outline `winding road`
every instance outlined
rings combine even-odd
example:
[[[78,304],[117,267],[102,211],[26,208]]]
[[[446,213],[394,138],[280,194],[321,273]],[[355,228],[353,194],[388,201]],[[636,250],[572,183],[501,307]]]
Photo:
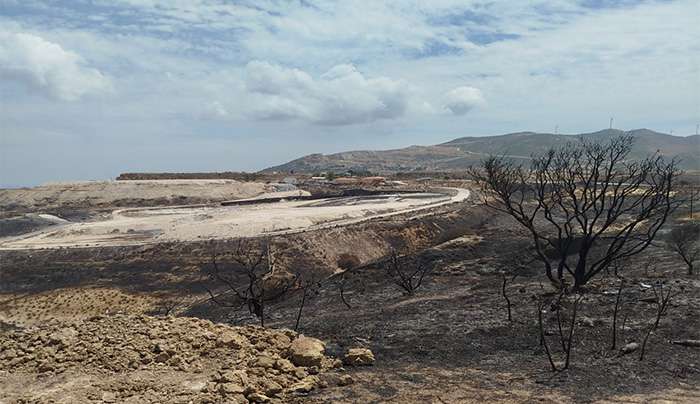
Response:
[[[319,200],[285,201],[235,206],[195,206],[123,209],[113,211],[109,219],[92,222],[69,222],[19,236],[0,239],[0,250],[118,246],[139,245],[162,242],[191,241],[281,235],[341,226],[406,214],[424,212],[449,204],[467,201],[471,191],[461,188],[442,188],[430,193],[391,194],[318,199]]]

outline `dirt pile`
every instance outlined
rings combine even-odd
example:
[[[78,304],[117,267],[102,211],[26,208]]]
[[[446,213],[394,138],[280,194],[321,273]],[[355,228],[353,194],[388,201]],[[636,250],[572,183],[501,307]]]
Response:
[[[275,185],[255,182],[241,182],[233,180],[145,180],[141,181],[94,181],[47,184],[31,188],[9,189],[0,189],[0,207],[3,215],[14,215],[29,212],[45,212],[54,213],[85,209],[123,207],[164,206],[203,203],[253,197],[266,192],[273,192],[277,190]]]
[[[340,360],[324,356],[322,342],[287,330],[272,330],[254,326],[232,327],[194,318],[163,318],[117,315],[95,317],[81,322],[69,323],[50,322],[38,327],[6,331],[0,334],[0,386],[0,401],[34,402],[46,400],[69,402],[149,402],[151,398],[165,402],[265,402],[286,401],[294,397],[331,384],[349,383],[341,377],[324,377],[323,372],[341,366]],[[46,380],[52,380],[51,388],[47,388]]]
[[[5,218],[0,218],[0,237],[14,236],[42,229],[54,225],[67,223],[67,221],[59,217],[53,216],[54,215],[30,213],[28,214]]]

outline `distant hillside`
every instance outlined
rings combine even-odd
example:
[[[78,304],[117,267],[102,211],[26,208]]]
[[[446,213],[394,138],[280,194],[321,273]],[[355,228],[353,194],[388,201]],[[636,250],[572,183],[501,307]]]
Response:
[[[462,170],[480,161],[490,154],[506,155],[517,160],[528,160],[531,155],[540,153],[552,146],[562,145],[569,141],[575,140],[578,135],[602,141],[626,133],[620,130],[608,129],[596,132],[576,135],[524,132],[496,136],[462,137],[436,146],[412,146],[401,149],[378,151],[351,151],[327,155],[319,154],[311,154],[278,166],[267,168],[263,172],[298,172],[309,173],[325,171],[341,172],[349,170],[379,173],[390,173],[404,171],[449,171]],[[638,129],[627,132],[635,137],[635,144],[631,154],[633,158],[642,158],[657,151],[668,157],[677,157],[682,160],[681,165],[684,169],[700,170],[700,136],[696,135],[685,137],[675,136],[652,131],[647,129]]]

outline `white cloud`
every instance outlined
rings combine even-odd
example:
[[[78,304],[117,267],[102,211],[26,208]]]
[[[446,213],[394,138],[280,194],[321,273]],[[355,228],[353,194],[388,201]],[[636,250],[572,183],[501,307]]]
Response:
[[[480,106],[484,105],[485,103],[482,93],[479,89],[467,86],[461,86],[448,91],[445,95],[445,103],[444,105],[445,109],[455,115],[464,115],[473,109]]]
[[[12,83],[19,82],[52,98],[67,101],[74,101],[86,95],[101,93],[111,90],[111,81],[97,69],[86,66],[84,60],[76,53],[63,49],[60,45],[46,40],[39,36],[25,33],[0,32],[0,81],[6,81]]]
[[[251,114],[258,119],[269,120],[300,119],[323,125],[346,125],[398,118],[405,114],[410,98],[408,85],[402,81],[384,77],[367,78],[352,65],[345,64],[336,66],[316,78],[301,70],[274,65],[267,62],[253,61],[248,64],[246,70],[246,88],[252,101]]]
[[[583,2],[568,0],[518,0],[498,2],[478,0],[405,1],[327,0],[288,1],[172,0],[102,0],[65,2],[16,0],[8,13],[0,12],[0,126],[0,141],[35,139],[13,155],[25,159],[44,147],[57,127],[81,140],[111,136],[123,143],[123,154],[104,147],[100,141],[76,143],[96,155],[108,149],[104,157],[118,167],[120,159],[143,141],[157,141],[153,160],[175,170],[169,151],[186,139],[208,142],[216,153],[229,139],[237,147],[252,139],[265,145],[242,154],[253,161],[275,163],[308,151],[328,152],[359,148],[386,148],[414,144],[433,144],[469,134],[494,134],[523,130],[552,131],[555,125],[569,134],[606,127],[611,114],[621,128],[647,127],[686,134],[693,133],[698,120],[699,55],[698,0],[618,2],[587,2],[615,7],[587,7]],[[16,96],[17,82],[33,92],[67,100],[104,90],[105,71],[119,79],[119,93],[100,102],[72,103]],[[29,62],[26,49],[17,50],[19,40],[6,32],[24,32],[48,48]],[[226,169],[245,168],[228,156],[219,165]],[[65,162],[57,155],[40,161],[61,168]],[[481,90],[482,96],[454,89],[467,85]],[[469,124],[450,115],[467,112]],[[58,171],[43,169],[44,176],[53,176]],[[197,161],[211,165],[209,155]],[[479,108],[486,96],[489,108]],[[59,60],[42,60],[55,53]],[[178,142],[161,141],[173,136]],[[351,124],[366,122],[361,128]]]

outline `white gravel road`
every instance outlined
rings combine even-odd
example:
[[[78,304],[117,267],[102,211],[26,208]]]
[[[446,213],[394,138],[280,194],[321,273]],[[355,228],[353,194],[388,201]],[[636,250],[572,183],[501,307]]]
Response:
[[[72,247],[88,247],[134,245],[158,242],[183,241],[276,235],[350,224],[395,215],[423,211],[447,204],[464,201],[470,197],[470,190],[454,188],[449,192],[441,193],[389,194],[378,196],[363,196],[300,201],[286,201],[237,206],[207,206],[127,209],[115,210],[109,219],[95,222],[66,223],[33,233],[15,237],[0,239],[0,249],[26,249]]]

